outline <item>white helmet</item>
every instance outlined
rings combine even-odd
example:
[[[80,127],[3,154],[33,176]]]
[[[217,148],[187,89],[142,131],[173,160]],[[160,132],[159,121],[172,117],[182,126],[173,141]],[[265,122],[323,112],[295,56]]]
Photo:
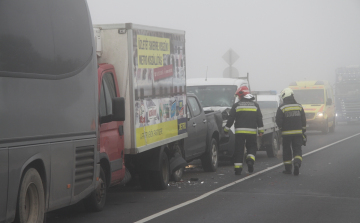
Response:
[[[294,95],[294,94],[293,90],[289,88],[287,88],[283,89],[280,93],[280,94],[282,98],[283,99],[292,95]]]

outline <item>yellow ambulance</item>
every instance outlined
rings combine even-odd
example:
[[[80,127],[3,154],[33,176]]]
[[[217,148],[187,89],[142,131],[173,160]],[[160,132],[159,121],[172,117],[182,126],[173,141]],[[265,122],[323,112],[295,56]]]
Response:
[[[307,123],[307,130],[319,130],[326,134],[330,131],[330,132],[334,132],[335,128],[335,109],[334,98],[331,86],[327,81],[298,81],[290,83],[289,88],[293,89],[295,100],[303,106],[305,112]]]

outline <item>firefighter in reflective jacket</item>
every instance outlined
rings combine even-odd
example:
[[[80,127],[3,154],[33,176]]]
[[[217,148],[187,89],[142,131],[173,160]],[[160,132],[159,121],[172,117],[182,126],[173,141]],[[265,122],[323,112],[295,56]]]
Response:
[[[261,137],[263,133],[263,124],[261,111],[259,105],[253,101],[255,99],[254,96],[249,93],[248,87],[242,86],[236,91],[235,96],[239,97],[239,101],[233,105],[230,111],[229,118],[224,128],[224,132],[228,133],[235,120],[235,144],[234,159],[235,175],[241,175],[242,168],[244,157],[244,144],[246,143],[247,152],[246,161],[248,168],[248,172],[251,173],[253,172],[253,167],[255,160],[255,156],[257,149],[257,131]]]
[[[302,106],[295,101],[294,95],[293,91],[289,88],[285,88],[280,94],[283,99],[283,104],[280,105],[277,111],[276,118],[276,123],[282,132],[283,142],[283,160],[285,168],[283,172],[285,174],[292,174],[292,167],[294,163],[294,175],[298,175],[302,160],[302,151],[301,147],[303,143],[303,135],[306,130],[306,119],[304,110]]]

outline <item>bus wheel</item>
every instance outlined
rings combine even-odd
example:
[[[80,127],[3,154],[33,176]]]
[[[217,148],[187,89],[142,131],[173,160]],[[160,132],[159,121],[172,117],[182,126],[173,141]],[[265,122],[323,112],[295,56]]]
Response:
[[[106,176],[104,171],[102,167],[101,166],[100,172],[99,183],[96,189],[86,198],[85,198],[83,202],[85,209],[92,212],[98,212],[102,210],[105,205],[107,191]]]
[[[30,167],[26,172],[21,182],[19,197],[18,201],[16,221],[21,223],[26,222],[42,223],[44,220],[44,213],[45,205],[44,190],[42,181],[40,176],[36,169]]]

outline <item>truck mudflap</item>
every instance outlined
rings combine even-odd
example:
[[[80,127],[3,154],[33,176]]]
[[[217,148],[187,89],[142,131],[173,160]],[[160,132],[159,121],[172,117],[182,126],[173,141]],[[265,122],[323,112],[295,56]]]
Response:
[[[171,158],[169,162],[170,162],[170,174],[171,174],[183,167],[187,166],[187,163],[183,158],[177,151],[172,158]]]

